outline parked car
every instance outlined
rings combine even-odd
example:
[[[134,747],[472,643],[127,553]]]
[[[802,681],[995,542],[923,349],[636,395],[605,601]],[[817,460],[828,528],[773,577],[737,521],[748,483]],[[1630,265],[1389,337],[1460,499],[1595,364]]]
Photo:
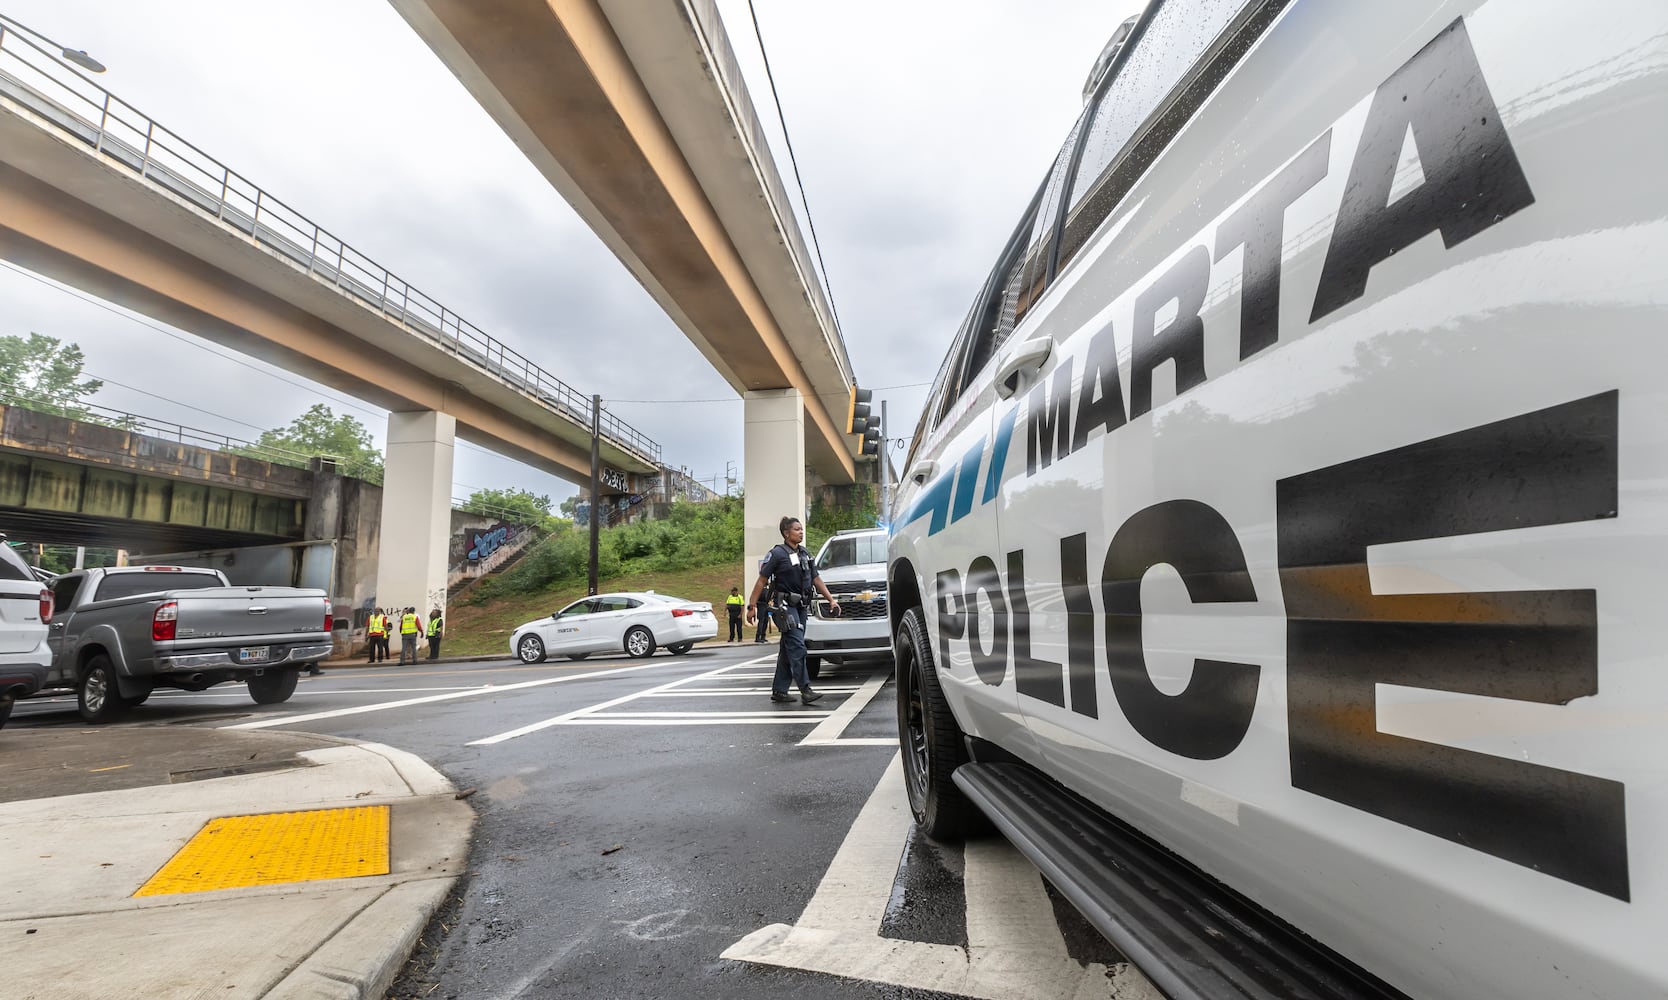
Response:
[[[825,585],[841,605],[841,615],[833,616],[827,602],[818,597],[805,627],[806,665],[811,679],[819,678],[823,666],[865,659],[890,659],[892,645],[887,606],[886,569],[887,533],[884,528],[842,530],[825,542],[816,558],[816,566]]]
[[[605,593],[580,599],[548,617],[525,623],[513,632],[510,644],[511,652],[525,663],[538,663],[555,654],[579,661],[594,653],[622,651],[633,658],[649,657],[661,645],[674,655],[686,654],[696,642],[716,638],[717,623],[710,603],[688,601],[651,592]]]
[[[331,605],[322,590],[284,587],[232,587],[218,570],[152,565],[81,570],[58,576],[51,587],[57,610],[51,625],[52,666],[45,688],[76,690],[80,715],[89,722],[107,722],[145,701],[157,686],[196,691],[230,681],[245,682],[256,704],[286,702],[296,689],[299,669],[331,655]]]
[[[51,659],[48,635],[53,612],[53,595],[36,577],[32,569],[0,536],[0,727],[9,719],[15,700],[38,691],[46,682]]]
[[[905,784],[916,823],[934,837],[993,822],[1168,996],[1507,998],[1668,997],[1668,599],[1668,140],[1668,3],[1325,3],[1270,0],[1153,0],[1087,90],[1085,107],[953,338],[905,462],[893,522],[889,580]]]

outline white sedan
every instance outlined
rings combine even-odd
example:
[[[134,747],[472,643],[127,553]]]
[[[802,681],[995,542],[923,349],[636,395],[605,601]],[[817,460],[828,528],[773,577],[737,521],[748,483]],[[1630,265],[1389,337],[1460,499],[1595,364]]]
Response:
[[[593,653],[621,651],[634,658],[650,657],[660,645],[676,656],[688,652],[696,642],[717,637],[716,619],[710,603],[688,601],[651,592],[602,594],[581,599],[554,614],[519,626],[512,635],[511,651],[525,663],[543,662],[549,655],[563,655],[578,661]]]

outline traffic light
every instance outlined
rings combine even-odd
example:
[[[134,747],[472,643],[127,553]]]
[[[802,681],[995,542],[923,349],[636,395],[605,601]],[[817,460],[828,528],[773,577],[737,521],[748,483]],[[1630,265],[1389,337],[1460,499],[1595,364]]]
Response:
[[[872,390],[862,389],[854,386],[849,389],[848,414],[846,430],[847,434],[862,435],[868,430],[872,395]]]
[[[859,454],[863,457],[873,457],[879,455],[881,440],[881,428],[876,424],[867,427],[862,434],[862,440]]]

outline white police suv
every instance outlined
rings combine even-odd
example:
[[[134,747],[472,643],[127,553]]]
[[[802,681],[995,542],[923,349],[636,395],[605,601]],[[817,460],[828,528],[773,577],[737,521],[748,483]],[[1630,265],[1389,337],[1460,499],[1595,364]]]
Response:
[[[875,659],[885,661],[891,658],[891,635],[887,605],[886,574],[888,536],[883,528],[841,530],[825,542],[814,561],[825,585],[841,605],[841,613],[834,617],[827,602],[819,598],[813,604],[813,613],[806,623],[807,669],[812,680],[819,677],[823,666],[841,664],[848,660]]]
[[[1171,997],[1661,998],[1668,995],[1668,276],[1668,4],[1657,0],[1395,0],[1153,0],[1094,78],[1082,113],[953,340],[907,460],[890,543],[889,592],[910,806],[927,832],[953,837],[982,812]]]

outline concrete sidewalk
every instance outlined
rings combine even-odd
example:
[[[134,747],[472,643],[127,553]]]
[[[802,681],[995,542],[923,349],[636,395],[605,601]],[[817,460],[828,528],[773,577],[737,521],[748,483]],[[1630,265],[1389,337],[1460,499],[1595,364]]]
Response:
[[[297,734],[231,732],[183,727],[0,730],[1,799],[0,836],[0,933],[6,997],[28,1000],[103,998],[381,998],[399,972],[425,926],[466,865],[474,814],[442,775],[413,755],[384,746]],[[325,858],[344,846],[333,830],[310,817],[381,816],[386,805],[386,834],[367,835],[387,846],[386,874],[338,877],[199,891],[198,870],[186,865],[182,884],[161,895],[135,896],[187,844],[215,843],[213,824],[227,817],[323,810],[299,818],[308,848],[262,857],[227,836],[218,841],[234,870],[270,881],[287,877],[293,863]]]

